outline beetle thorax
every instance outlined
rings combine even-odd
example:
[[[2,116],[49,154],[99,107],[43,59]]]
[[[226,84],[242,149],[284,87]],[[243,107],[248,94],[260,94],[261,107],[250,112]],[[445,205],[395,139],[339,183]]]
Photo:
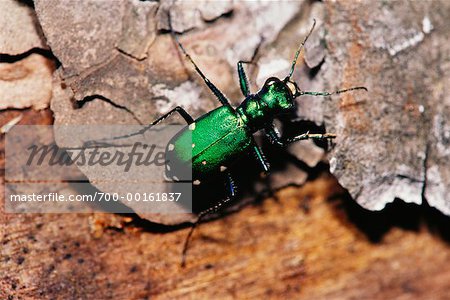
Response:
[[[275,117],[279,115],[290,111],[294,106],[294,100],[291,92],[284,82],[277,80],[277,81],[266,83],[263,87],[257,94],[248,96],[238,108],[237,112],[244,116],[242,117],[249,127],[254,131],[262,129],[268,124],[272,122]]]
[[[268,107],[263,103],[262,103],[260,98],[256,95],[251,95],[247,97],[237,109],[237,111],[241,116],[242,120],[246,123],[247,126],[251,128],[252,131],[257,131],[262,128],[263,128],[265,124],[271,120],[271,118],[268,114]]]

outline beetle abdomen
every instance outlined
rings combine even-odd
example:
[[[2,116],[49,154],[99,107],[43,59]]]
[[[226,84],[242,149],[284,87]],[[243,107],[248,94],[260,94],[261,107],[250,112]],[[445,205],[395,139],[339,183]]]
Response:
[[[246,126],[232,108],[227,106],[222,106],[212,111],[198,119],[193,123],[186,127],[171,139],[166,149],[166,157],[167,163],[166,170],[166,174],[169,178],[177,180],[193,180],[194,184],[199,184],[201,181],[225,171],[237,159],[242,156],[251,143],[251,134]]]

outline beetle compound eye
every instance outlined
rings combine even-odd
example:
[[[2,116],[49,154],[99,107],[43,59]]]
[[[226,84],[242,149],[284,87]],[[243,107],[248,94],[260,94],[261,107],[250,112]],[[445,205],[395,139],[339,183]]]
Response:
[[[293,96],[297,95],[298,89],[297,85],[293,82],[292,81],[288,81],[287,80],[286,85],[290,91]]]

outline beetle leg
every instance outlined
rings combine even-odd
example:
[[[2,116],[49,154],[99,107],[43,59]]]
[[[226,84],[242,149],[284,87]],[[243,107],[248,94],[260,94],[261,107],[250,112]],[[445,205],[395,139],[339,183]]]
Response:
[[[182,45],[174,35],[176,41],[183,53],[186,57],[193,65],[198,74],[199,74],[209,88],[217,98],[222,105],[229,106],[230,104],[228,100],[224,94],[208,79],[198,67],[191,57],[186,51]]]
[[[279,146],[285,146],[288,144],[284,141],[283,141],[278,130],[276,128],[274,124],[270,124],[269,126],[265,128],[265,132],[267,137],[268,137],[270,142]]]
[[[260,47],[264,40],[262,37],[254,52],[250,61],[240,61],[237,63],[237,67],[239,78],[240,87],[243,95],[246,97],[249,96],[250,92],[249,83],[245,71],[243,67],[243,64],[255,64],[254,61],[257,54],[260,48]]]
[[[265,174],[269,173],[270,167],[270,165],[267,160],[264,154],[259,146],[255,144],[253,147],[253,151],[255,155],[256,159],[259,163],[264,173]]]
[[[246,97],[250,94],[249,85],[249,84],[245,71],[243,67],[243,63],[250,64],[253,62],[249,61],[240,61],[237,63],[237,67],[239,78],[240,87],[243,95]]]
[[[141,129],[133,133],[125,135],[113,137],[114,138],[106,138],[98,140],[92,140],[84,142],[84,147],[99,146],[99,145],[106,146],[114,146],[113,144],[109,144],[103,141],[110,141],[122,139],[127,138],[138,135],[143,134],[152,127],[158,124],[176,112],[180,114],[187,123],[190,124],[194,122],[194,120],[181,106],[177,106],[151,123],[151,124],[145,126]]]
[[[266,134],[271,142],[280,146],[286,146],[291,143],[301,140],[312,139],[327,139],[334,138],[337,136],[334,134],[329,133],[319,134],[311,134],[308,132],[297,136],[292,138],[284,139],[280,136],[279,132],[273,124],[270,125],[270,126],[265,129],[266,133]]]
[[[290,138],[286,140],[286,143],[289,144],[300,140],[313,139],[318,139],[320,140],[325,139],[329,139],[336,138],[336,135],[331,133],[317,134],[311,134],[308,132],[303,134],[302,134],[293,138]]]
[[[176,112],[180,114],[181,117],[185,120],[187,124],[190,124],[194,122],[194,120],[190,114],[184,110],[185,109],[180,106],[178,106],[176,107],[153,122],[152,123],[150,126],[152,126],[156,125],[164,120]]]
[[[237,189],[232,178],[230,172],[227,175],[227,186],[229,194],[226,198],[221,200],[211,207],[199,213],[197,219],[191,228],[187,236],[183,247],[182,254],[181,267],[184,267],[186,264],[186,257],[189,244],[193,233],[195,229],[204,217],[209,214],[216,212],[223,208],[225,204],[231,201],[236,197]]]
[[[192,64],[194,67],[196,71],[204,81],[208,87],[214,94],[222,105],[229,106],[230,104],[228,100],[222,92],[208,79],[198,67],[192,58],[187,52],[172,29],[171,21],[170,17],[170,13],[168,14],[170,31],[174,39],[185,56]]]

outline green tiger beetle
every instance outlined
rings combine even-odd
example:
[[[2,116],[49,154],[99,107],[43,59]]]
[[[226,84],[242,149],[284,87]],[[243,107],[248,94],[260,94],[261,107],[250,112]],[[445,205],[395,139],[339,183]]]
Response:
[[[171,33],[182,52],[190,62],[220,103],[219,107],[195,119],[180,106],[174,108],[138,132],[131,135],[140,134],[149,128],[161,122],[172,114],[177,113],[186,121],[187,126],[175,135],[166,146],[166,176],[176,181],[182,181],[181,174],[185,172],[184,168],[188,165],[192,168],[192,185],[197,186],[206,183],[211,179],[223,178],[226,183],[228,196],[198,214],[196,222],[192,226],[186,238],[182,252],[182,259],[181,266],[185,266],[189,242],[196,227],[205,215],[216,212],[236,197],[236,187],[229,169],[231,165],[249,154],[253,154],[264,173],[268,173],[270,168],[269,164],[260,148],[256,143],[253,134],[263,129],[270,142],[280,146],[286,146],[296,141],[310,139],[327,139],[334,138],[335,134],[312,134],[308,132],[291,138],[282,137],[273,122],[280,115],[291,112],[296,106],[295,99],[301,95],[328,96],[355,90],[368,90],[364,87],[354,87],[333,92],[310,92],[301,90],[292,78],[298,57],[305,43],[314,29],[316,20],[297,50],[288,75],[283,79],[272,77],[268,78],[261,89],[253,95],[249,89],[249,85],[243,65],[252,61],[238,61],[237,67],[241,92],[245,98],[237,108],[232,107],[228,100],[220,90],[207,78],[184,48],[173,31]]]
[[[281,137],[273,122],[276,117],[291,111],[295,108],[295,99],[301,95],[326,96],[362,89],[367,91],[366,87],[354,87],[333,92],[310,92],[301,90],[292,78],[298,57],[305,43],[315,27],[315,20],[309,32],[297,50],[288,75],[283,79],[272,77],[268,78],[261,89],[253,95],[249,89],[249,85],[243,65],[251,61],[238,61],[237,67],[241,92],[245,98],[237,108],[233,108],[222,92],[204,75],[172,31],[175,40],[183,53],[218,100],[221,106],[209,112],[194,120],[182,107],[176,107],[151,124],[154,125],[176,112],[182,116],[188,125],[170,140],[166,149],[166,161],[171,163],[166,165],[166,175],[176,181],[179,170],[175,166],[183,166],[191,163],[193,185],[201,185],[209,179],[221,177],[226,180],[228,193],[227,197],[215,203],[215,205],[199,213],[197,220],[193,225],[185,241],[182,253],[182,267],[186,261],[186,255],[190,239],[195,228],[204,216],[217,211],[236,196],[236,189],[232,176],[229,170],[230,166],[252,152],[264,173],[269,173],[270,166],[261,149],[254,140],[253,134],[260,130],[264,130],[269,140],[276,145],[285,146],[296,141],[310,139],[325,139],[334,138],[335,134],[312,134],[308,132],[291,138],[285,138]]]

